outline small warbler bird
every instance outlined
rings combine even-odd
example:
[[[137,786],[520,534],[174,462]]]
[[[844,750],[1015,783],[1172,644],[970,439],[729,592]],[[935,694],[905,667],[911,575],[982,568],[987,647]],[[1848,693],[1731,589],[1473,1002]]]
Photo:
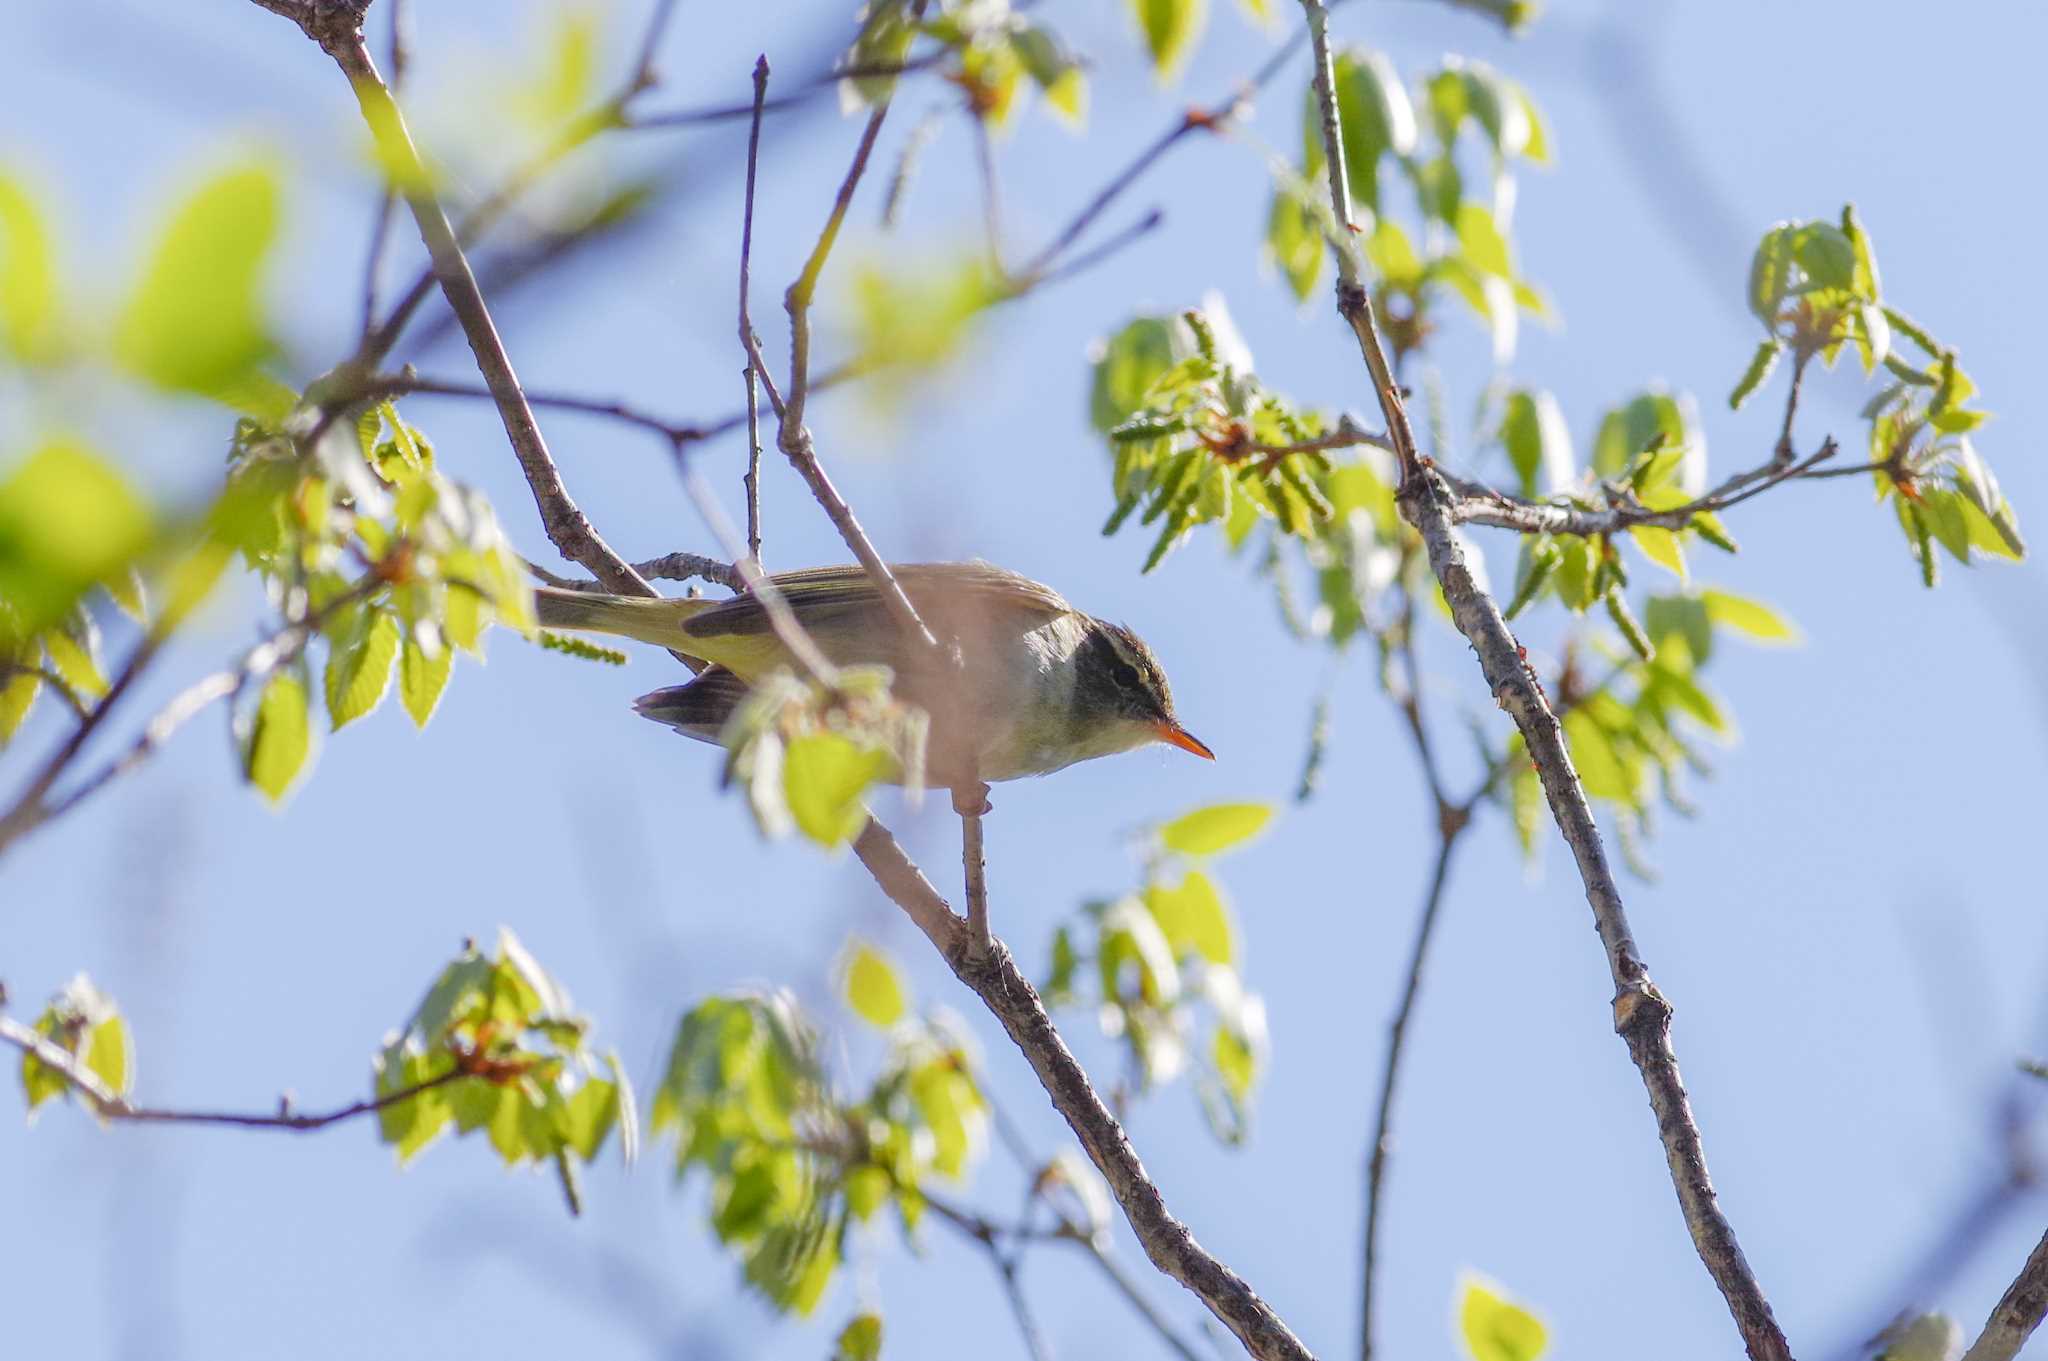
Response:
[[[1159,740],[1213,761],[1210,749],[1180,726],[1163,670],[1145,643],[1127,628],[1081,613],[1044,585],[984,562],[897,565],[892,572],[940,644],[960,650],[959,668],[904,635],[869,576],[859,565],[777,573],[772,580],[820,651],[835,665],[885,665],[894,672],[893,693],[931,715],[927,779],[934,787],[955,788],[975,780],[991,782],[1043,774]],[[698,740],[717,743],[728,718],[754,681],[791,661],[759,599],[750,593],[723,600],[634,597],[544,587],[535,591],[538,620],[543,627],[598,631],[665,647],[709,664],[694,680],[639,697],[636,712]]]

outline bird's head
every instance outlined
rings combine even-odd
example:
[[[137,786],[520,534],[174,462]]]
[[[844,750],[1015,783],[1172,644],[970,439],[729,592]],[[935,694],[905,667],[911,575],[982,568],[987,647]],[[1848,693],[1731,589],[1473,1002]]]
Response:
[[[1148,646],[1129,628],[1091,617],[1075,656],[1074,710],[1077,723],[1086,730],[1117,734],[1124,749],[1157,740],[1213,761],[1213,752],[1179,724],[1167,678]]]

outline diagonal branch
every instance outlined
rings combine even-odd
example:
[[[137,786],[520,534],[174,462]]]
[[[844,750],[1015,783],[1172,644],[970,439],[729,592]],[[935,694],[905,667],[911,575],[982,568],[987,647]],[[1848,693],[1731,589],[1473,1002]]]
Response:
[[[1023,1053],[1054,1104],[1109,1185],[1148,1258],[1159,1269],[1193,1292],[1259,1361],[1310,1361],[1312,1355],[1248,1283],[1202,1247],[1168,1208],[1162,1194],[1145,1171],[1122,1128],[1060,1036],[1039,997],[1000,940],[992,941],[984,959],[971,959],[967,923],[955,914],[881,823],[871,820],[853,849],[880,886],[930,939],[957,978],[976,993]]]
[[[1639,953],[1586,796],[1565,745],[1560,724],[1493,599],[1475,582],[1453,531],[1450,487],[1420,456],[1400,389],[1392,373],[1350,238],[1354,234],[1323,0],[1301,0],[1315,55],[1314,84],[1322,123],[1332,208],[1337,221],[1338,309],[1355,334],[1401,467],[1400,508],[1422,537],[1457,626],[1475,650],[1492,695],[1514,720],[1538,771],[1552,814],[1574,855],[1616,988],[1613,1006],[1616,1029],[1626,1043],[1647,1090],[1685,1221],[1701,1259],[1723,1295],[1752,1361],[1790,1361],[1790,1348],[1714,1194],[1698,1127],[1692,1115],[1670,1038],[1671,1007],[1653,983]]]
[[[0,1040],[22,1051],[61,1076],[102,1120],[132,1123],[175,1124],[274,1129],[292,1132],[309,1132],[390,1107],[472,1074],[459,1063],[449,1071],[404,1088],[318,1114],[295,1112],[284,1098],[274,1114],[182,1110],[135,1106],[78,1063],[73,1055],[27,1025],[0,1015]]]
[[[1998,1302],[1979,1337],[1964,1356],[1962,1361],[2013,1361],[2048,1312],[2048,1234],[2044,1234],[2015,1279]]]

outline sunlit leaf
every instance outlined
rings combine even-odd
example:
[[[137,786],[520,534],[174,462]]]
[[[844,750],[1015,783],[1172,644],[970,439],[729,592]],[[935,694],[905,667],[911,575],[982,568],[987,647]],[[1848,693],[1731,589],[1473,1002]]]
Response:
[[[1146,888],[1143,901],[1176,954],[1192,951],[1211,963],[1227,965],[1235,960],[1235,942],[1229,914],[1219,890],[1207,874],[1194,869],[1173,886],[1156,883]]]
[[[1491,1290],[1475,1277],[1465,1279],[1457,1310],[1460,1336],[1474,1361],[1536,1361],[1548,1346],[1547,1331],[1542,1322],[1531,1313]]]
[[[878,1028],[887,1029],[903,1019],[908,1012],[906,990],[896,967],[885,955],[863,942],[854,944],[844,966],[843,989],[846,1002],[856,1014]]]
[[[53,233],[24,185],[5,174],[0,174],[0,345],[23,363],[37,363],[55,356],[59,311]]]
[[[6,644],[8,630],[18,631],[18,640],[40,633],[69,612],[82,592],[124,570],[152,535],[150,510],[122,475],[81,442],[57,438],[41,445],[0,484],[0,598],[12,606],[12,619],[0,623],[0,645]]]
[[[363,609],[357,613],[355,624],[331,647],[325,674],[325,698],[333,730],[338,730],[348,723],[375,710],[387,693],[400,646],[400,627],[396,617],[385,609]]]
[[[869,786],[887,772],[893,762],[887,749],[863,745],[835,732],[816,732],[798,736],[787,744],[782,763],[783,796],[798,829],[818,844],[829,848],[843,845],[859,833],[868,816],[861,798]]]
[[[1252,839],[1265,829],[1274,814],[1273,805],[1262,803],[1234,803],[1213,805],[1193,810],[1166,823],[1159,830],[1160,841],[1168,848],[1192,856],[1213,855]]]
[[[1758,641],[1794,643],[1800,640],[1799,632],[1791,622],[1762,602],[1715,589],[1707,589],[1700,596],[1708,616],[1715,624],[1738,631]]]
[[[300,678],[289,672],[278,672],[267,682],[259,701],[248,741],[246,776],[273,804],[281,803],[304,769],[311,749],[308,696]]]
[[[453,665],[453,650],[445,644],[437,644],[430,653],[413,633],[408,633],[404,640],[399,663],[399,690],[405,709],[418,727],[425,727],[437,706],[451,674]]]
[[[1131,9],[1152,60],[1155,72],[1163,80],[1171,79],[1193,48],[1206,22],[1207,0],[1129,0]]]
[[[282,191],[277,170],[268,164],[247,164],[205,182],[175,210],[119,320],[115,340],[116,354],[135,374],[161,387],[212,396],[222,392],[253,369],[272,349],[260,297],[263,268],[279,227]]]

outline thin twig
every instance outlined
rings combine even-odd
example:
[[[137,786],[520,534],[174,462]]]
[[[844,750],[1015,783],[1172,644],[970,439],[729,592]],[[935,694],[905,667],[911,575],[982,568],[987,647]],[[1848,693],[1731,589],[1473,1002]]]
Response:
[[[1492,598],[1475,582],[1452,529],[1450,489],[1420,458],[1400,388],[1394,379],[1357,263],[1324,0],[1301,0],[1315,56],[1314,83],[1321,121],[1331,205],[1337,223],[1338,311],[1354,332],[1401,468],[1400,508],[1421,535],[1455,622],[1477,653],[1490,690],[1515,721],[1540,775],[1554,818],[1573,851],[1615,984],[1614,1019],[1646,1086],[1681,1208],[1696,1249],[1724,1297],[1752,1361],[1790,1361],[1790,1348],[1713,1192],[1703,1148],[1670,1042],[1671,1007],[1655,987],[1640,957],[1591,810],[1566,748],[1558,721]]]
[[[674,12],[675,0],[657,0],[638,49],[636,65],[620,88],[605,100],[572,120],[548,145],[514,170],[503,184],[467,213],[455,238],[464,249],[476,242],[531,188],[566,157],[605,131],[624,127],[634,100],[658,83],[652,60]],[[375,367],[390,353],[413,316],[431,293],[438,278],[438,263],[420,272],[382,323],[367,326],[355,359],[363,367]],[[321,38],[309,28],[309,35]]]
[[[101,1119],[129,1123],[174,1124],[274,1129],[292,1132],[310,1132],[407,1101],[423,1093],[472,1075],[460,1066],[408,1087],[319,1114],[296,1113],[282,1100],[278,1111],[272,1114],[178,1110],[135,1106],[77,1063],[76,1057],[32,1028],[0,1014],[0,1039],[33,1057],[64,1079]]]
[[[751,323],[749,294],[755,200],[761,121],[770,69],[765,54],[760,55],[754,69],[754,96],[746,165],[743,226],[739,274],[739,329],[746,360],[744,376],[749,458],[743,484],[745,494],[748,555],[758,564],[761,560],[761,518],[759,482],[762,448],[759,429],[759,396],[757,378],[758,338]]]
[[[1981,1334],[1965,1354],[1962,1361],[2013,1361],[2048,1312],[2048,1234],[2044,1234],[2016,1277],[1995,1306]]]
[[[1241,1277],[1199,1245],[1190,1231],[1171,1214],[1119,1124],[1061,1038],[1038,995],[999,939],[980,964],[968,959],[967,925],[947,904],[882,824],[871,820],[854,844],[855,852],[883,890],[929,938],[957,977],[978,995],[1025,1056],[1055,1106],[1109,1186],[1144,1251],[1155,1266],[1193,1292],[1259,1361],[1305,1361],[1312,1356],[1286,1325]]]
[[[607,418],[650,431],[673,443],[695,442],[704,436],[700,427],[659,417],[622,400],[545,391],[523,390],[526,402],[533,407],[554,409]],[[360,390],[364,397],[418,395],[497,400],[489,385],[477,382],[410,375],[379,376],[365,381]]]
[[[702,579],[738,592],[745,589],[744,578],[731,563],[712,557],[680,551],[632,564],[635,571],[647,581],[664,580],[682,581]],[[600,592],[606,588],[599,581],[561,576],[531,561],[522,560],[526,569],[548,586],[560,589]]]
[[[974,126],[974,144],[981,191],[989,266],[994,277],[1001,278],[1006,274],[1003,263],[1000,198],[992,138],[986,119],[969,107],[969,117]]]

